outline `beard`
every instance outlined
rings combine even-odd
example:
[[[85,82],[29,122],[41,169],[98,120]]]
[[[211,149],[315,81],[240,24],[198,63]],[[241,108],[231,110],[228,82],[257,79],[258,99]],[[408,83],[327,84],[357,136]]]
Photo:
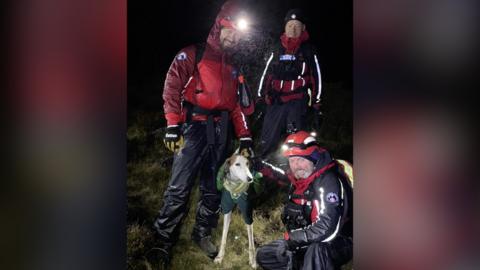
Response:
[[[294,172],[294,174],[295,178],[300,179],[304,179],[309,177],[313,172],[313,170],[309,170],[299,169]]]
[[[234,51],[235,47],[238,45],[238,41],[235,41],[231,39],[226,38],[220,41],[220,46],[222,49],[222,50],[230,52]]]

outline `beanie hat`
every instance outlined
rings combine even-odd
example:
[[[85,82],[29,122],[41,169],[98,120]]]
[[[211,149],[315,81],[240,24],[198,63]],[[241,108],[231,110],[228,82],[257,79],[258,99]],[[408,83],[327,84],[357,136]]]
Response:
[[[304,13],[301,9],[296,8],[294,9],[290,9],[287,13],[284,19],[284,21],[285,25],[288,21],[293,20],[297,20],[303,23],[304,25],[307,21],[307,18]]]

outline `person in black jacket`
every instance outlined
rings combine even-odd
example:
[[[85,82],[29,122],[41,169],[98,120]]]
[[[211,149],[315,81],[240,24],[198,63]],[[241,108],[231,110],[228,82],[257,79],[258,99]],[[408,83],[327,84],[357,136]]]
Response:
[[[284,235],[284,239],[277,240],[259,248],[257,254],[257,263],[265,269],[338,269],[352,258],[352,250],[351,225],[351,196],[351,187],[345,178],[338,171],[338,164],[326,149],[319,147],[314,137],[304,131],[300,131],[288,136],[284,145],[284,156],[288,157],[290,170],[285,172],[265,162],[260,171],[266,178],[274,178],[291,183],[287,201],[282,214],[282,220],[287,229]]]
[[[259,83],[257,94],[257,104],[266,103],[266,110],[262,129],[260,147],[260,156],[264,159],[276,149],[284,134],[305,129],[307,109],[310,107],[314,109],[316,119],[321,114],[320,107],[322,84],[319,61],[316,49],[309,41],[309,35],[306,29],[306,17],[301,9],[291,9],[285,16],[285,31],[281,36],[279,41],[273,48],[266,60],[266,64]]]

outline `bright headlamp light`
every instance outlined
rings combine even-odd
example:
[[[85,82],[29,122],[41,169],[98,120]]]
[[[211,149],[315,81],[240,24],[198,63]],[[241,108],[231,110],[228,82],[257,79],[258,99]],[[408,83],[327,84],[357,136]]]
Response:
[[[247,19],[242,17],[242,18],[237,19],[236,24],[237,29],[241,31],[245,31],[247,30],[249,25]]]

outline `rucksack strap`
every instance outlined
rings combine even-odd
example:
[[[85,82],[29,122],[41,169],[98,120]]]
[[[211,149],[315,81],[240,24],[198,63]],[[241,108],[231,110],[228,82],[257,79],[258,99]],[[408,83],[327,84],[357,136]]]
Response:
[[[205,51],[206,43],[204,42],[199,43],[195,44],[196,51],[195,54],[195,69],[196,67],[203,57],[204,51]]]

